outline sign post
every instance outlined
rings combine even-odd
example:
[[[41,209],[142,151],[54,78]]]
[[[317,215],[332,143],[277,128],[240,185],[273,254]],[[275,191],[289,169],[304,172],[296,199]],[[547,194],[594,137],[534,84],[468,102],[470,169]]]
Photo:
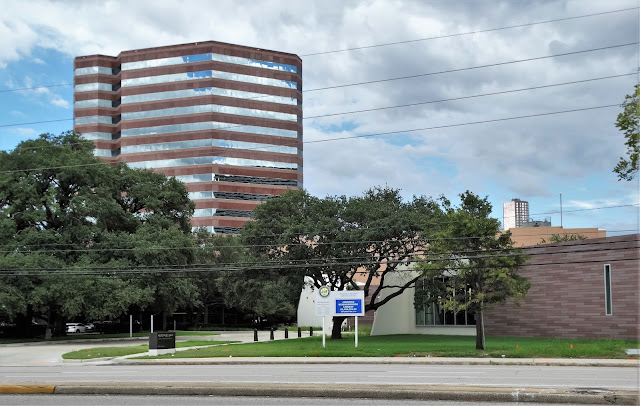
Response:
[[[357,349],[358,343],[358,324],[357,322],[358,316],[363,316],[365,307],[364,300],[364,291],[360,290],[354,290],[332,291],[327,286],[323,286],[317,290],[316,299],[316,315],[323,317],[322,322],[323,348],[325,348],[325,316],[355,316],[355,346]]]
[[[355,346],[357,349],[358,343],[358,326],[357,322],[358,316],[364,315],[364,291],[360,290],[347,290],[343,291],[334,291],[335,311],[334,315],[338,316],[342,315],[355,316]]]
[[[331,291],[327,285],[321,287],[317,290],[316,301],[316,316],[322,316],[322,340],[323,348],[326,348],[326,344],[325,325],[325,316],[331,315],[331,300],[330,295]]]

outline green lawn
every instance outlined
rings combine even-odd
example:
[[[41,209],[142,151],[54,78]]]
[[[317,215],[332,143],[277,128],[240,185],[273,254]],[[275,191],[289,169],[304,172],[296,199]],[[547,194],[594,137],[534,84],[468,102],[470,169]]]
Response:
[[[475,351],[475,337],[455,336],[405,335],[359,337],[359,347],[354,349],[354,335],[343,334],[344,340],[334,340],[326,339],[326,348],[322,348],[322,340],[320,336],[265,342],[203,348],[198,350],[186,350],[175,353],[174,358],[237,357],[411,357],[496,357],[521,358],[628,358],[624,349],[638,348],[638,342],[629,340],[588,339],[560,339],[508,337],[486,337],[487,351]]]
[[[144,345],[115,347],[99,347],[88,349],[79,350],[67,353],[62,356],[63,359],[81,359],[104,358],[118,357],[128,355],[139,353],[144,353],[148,351],[148,345]],[[221,345],[233,343],[237,341],[222,341],[200,340],[190,340],[192,341],[176,342],[176,347],[179,348],[212,345]]]

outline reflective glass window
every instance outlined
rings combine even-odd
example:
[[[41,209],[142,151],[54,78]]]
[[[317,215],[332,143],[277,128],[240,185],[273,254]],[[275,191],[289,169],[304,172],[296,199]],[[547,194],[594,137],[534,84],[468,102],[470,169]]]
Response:
[[[237,125],[229,123],[206,121],[207,122],[178,124],[172,125],[136,128],[130,129],[123,129],[121,132],[122,137],[159,134],[194,131],[209,130],[219,130],[266,135],[279,136],[291,138],[298,138],[298,132],[295,131],[265,127],[242,125]]]
[[[228,175],[224,175],[216,174],[214,180],[216,181],[220,181],[238,183],[251,183],[258,184],[277,185],[297,187],[302,187],[302,184],[296,180],[282,179],[273,178],[255,177],[250,176]]]
[[[119,156],[119,151],[115,151],[110,149],[96,149],[98,148],[94,149],[94,156],[109,157]]]
[[[213,233],[214,231],[214,227],[212,226],[195,226],[191,228],[192,232],[196,232],[200,230],[200,229],[204,229],[206,231],[210,233]]]
[[[299,149],[292,147],[244,142],[236,141],[213,139],[204,139],[200,140],[196,140],[180,141],[164,143],[145,144],[126,146],[122,146],[122,153],[133,153],[146,152],[192,148],[206,147],[208,146],[225,148],[257,150],[269,152],[276,152],[290,154],[297,154]]]
[[[200,229],[205,229],[207,232],[217,234],[235,234],[239,233],[240,229],[239,227],[233,227],[205,226],[202,226],[198,227],[192,227],[192,232],[196,232]]]
[[[185,175],[175,176],[175,178],[185,183],[209,182],[214,181],[219,182],[246,183],[258,184],[275,185],[295,187],[302,187],[302,183],[295,180],[272,178],[233,175],[224,175],[207,173],[205,174]]]
[[[247,58],[209,53],[177,57],[172,57],[134,62],[122,63],[121,70],[129,70],[163,66],[177,65],[182,64],[206,61],[215,61],[246,66],[297,73],[298,70],[296,66],[271,62],[263,61]]]
[[[262,160],[257,160],[238,158],[224,157],[207,156],[203,157],[195,157],[174,159],[158,160],[134,162],[129,162],[128,165],[133,168],[143,168],[147,169],[158,168],[174,167],[205,164],[217,164],[237,166],[259,167],[263,167],[283,169],[299,169],[297,164],[293,163],[287,163]]]
[[[224,217],[251,217],[251,210],[236,210],[220,209],[208,208],[206,209],[195,209],[193,217],[223,216]]]
[[[113,122],[112,117],[108,116],[87,116],[83,117],[77,117],[74,121],[76,125],[89,124],[97,123],[112,124]]]
[[[209,173],[210,174],[205,174],[185,175],[175,176],[176,179],[181,181],[182,182],[186,183],[207,182],[213,181],[213,179],[214,175]]]
[[[106,91],[112,91],[112,85],[110,84],[97,82],[93,82],[93,83],[82,84],[74,86],[74,92],[91,91],[101,90]]]
[[[213,104],[207,104],[205,105],[200,105],[180,107],[142,111],[126,113],[122,113],[122,119],[126,120],[183,115],[203,113],[219,113],[281,120],[297,122],[298,116],[294,114],[290,114],[270,111],[236,107]]]
[[[605,295],[605,315],[612,315],[612,288],[611,271],[611,267],[609,263],[604,266],[604,273]]]
[[[235,227],[222,227],[215,226],[213,229],[215,234],[235,234],[239,233],[240,229],[241,228]]]
[[[211,191],[200,191],[196,192],[189,192],[188,195],[189,199],[194,200],[208,199],[212,199],[213,197],[213,192]]]
[[[78,68],[74,70],[74,75],[77,76],[85,75],[98,74],[107,74],[111,75],[112,73],[112,68],[105,67],[99,66],[94,66],[92,67]]]
[[[183,81],[196,79],[209,78],[214,78],[233,81],[266,85],[287,88],[298,89],[297,82],[288,81],[268,78],[225,72],[210,70],[205,71],[189,72],[163,75],[126,79],[121,82],[122,87],[126,87]]]
[[[298,100],[294,98],[269,95],[258,93],[241,91],[237,90],[206,87],[207,88],[188,89],[173,91],[140,94],[127,96],[122,96],[121,100],[123,104],[129,103],[146,102],[150,101],[174,99],[212,95],[243,99],[253,99],[261,101],[291,105],[298,105]]]
[[[192,200],[213,199],[213,198],[218,199],[243,200],[254,201],[264,201],[270,198],[275,197],[274,195],[260,194],[245,193],[241,193],[218,191],[203,191],[199,192],[190,192],[188,197]]]
[[[82,133],[82,137],[85,139],[90,140],[112,140],[114,136],[110,133],[96,132],[88,132],[86,133]]]
[[[86,100],[78,101],[74,102],[74,108],[99,107],[109,107],[109,108],[113,106],[113,102],[111,100],[97,99],[89,99],[91,100]]]

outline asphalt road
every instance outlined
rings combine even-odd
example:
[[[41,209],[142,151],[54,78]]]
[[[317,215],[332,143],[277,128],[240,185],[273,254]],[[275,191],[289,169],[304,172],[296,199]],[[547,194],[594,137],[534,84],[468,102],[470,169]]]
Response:
[[[129,406],[182,405],[196,406],[205,405],[248,406],[260,405],[271,406],[327,406],[339,403],[342,406],[491,406],[500,406],[513,405],[513,403],[438,401],[395,400],[375,399],[344,399],[306,398],[258,397],[241,397],[183,396],[129,396],[43,395],[0,395],[0,404],[20,406],[26,405],[79,406],[90,404],[94,406],[115,405]],[[546,403],[536,403],[537,406],[553,406]],[[564,404],[569,406],[573,404]]]
[[[639,372],[637,368],[619,367],[536,366],[490,365],[405,365],[383,364],[373,365],[351,364],[322,364],[224,365],[131,365],[60,364],[48,366],[0,366],[0,381],[4,384],[60,384],[96,382],[107,383],[127,382],[170,383],[290,383],[328,385],[337,383],[354,385],[372,383],[391,385],[448,385],[505,387],[586,388],[595,389],[638,390]]]

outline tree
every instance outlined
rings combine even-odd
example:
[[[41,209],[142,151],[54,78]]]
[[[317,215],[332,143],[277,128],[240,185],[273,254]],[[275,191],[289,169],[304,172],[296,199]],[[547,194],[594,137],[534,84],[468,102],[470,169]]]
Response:
[[[553,234],[549,239],[549,241],[546,241],[546,239],[542,238],[539,244],[554,243],[573,241],[585,240],[588,238],[587,237],[580,234],[566,234],[566,233],[561,236],[560,234]]]
[[[409,262],[426,247],[427,240],[422,232],[428,223],[436,225],[443,214],[436,202],[423,197],[414,197],[409,203],[402,200],[399,190],[379,187],[366,191],[362,196],[349,198],[342,196],[321,198],[313,197],[303,190],[291,190],[278,197],[269,200],[254,210],[253,219],[245,225],[241,233],[244,242],[252,251],[254,255],[267,261],[271,269],[284,274],[294,275],[301,282],[305,276],[310,278],[313,287],[329,286],[332,290],[361,289],[365,292],[365,311],[374,310],[385,304],[415,283],[416,278],[408,278],[396,287],[384,282],[389,274],[399,272],[398,267]],[[347,317],[334,317],[331,338],[341,339],[341,324]],[[380,293],[388,290],[394,291],[380,301]]]
[[[621,157],[613,171],[617,174],[619,180],[625,180],[630,181],[636,177],[638,173],[638,160],[640,152],[640,148],[639,144],[640,140],[639,132],[640,128],[639,122],[640,98],[640,84],[636,84],[634,94],[627,95],[622,105],[623,111],[617,116],[616,127],[624,133],[625,143],[627,147],[627,157]]]
[[[465,310],[475,315],[476,325],[476,349],[485,350],[483,312],[489,305],[502,302],[509,297],[517,299],[523,297],[530,287],[529,281],[518,274],[518,270],[527,260],[520,250],[514,249],[510,232],[501,233],[499,220],[489,217],[493,208],[486,198],[481,198],[468,191],[460,195],[461,203],[459,207],[453,207],[447,199],[441,198],[442,207],[446,214],[446,225],[430,243],[429,261],[416,264],[415,269],[420,271],[428,286],[423,296],[416,301],[417,306],[430,301],[436,301],[447,310],[456,312]],[[466,294],[460,294],[461,288]],[[440,281],[444,282],[439,286]]]
[[[0,152],[0,293],[0,308],[11,308],[2,317],[18,320],[27,329],[34,315],[45,317],[62,333],[65,320],[77,317],[94,318],[119,316],[133,306],[144,308],[160,301],[166,305],[168,298],[176,298],[170,309],[193,300],[195,284],[186,279],[152,277],[140,270],[164,268],[168,265],[186,265],[192,263],[195,243],[191,237],[189,220],[194,208],[184,184],[148,170],[134,170],[123,164],[111,167],[93,155],[93,144],[71,131],[58,136],[43,134],[36,139],[23,142],[11,152]],[[163,298],[159,289],[170,286]]]

